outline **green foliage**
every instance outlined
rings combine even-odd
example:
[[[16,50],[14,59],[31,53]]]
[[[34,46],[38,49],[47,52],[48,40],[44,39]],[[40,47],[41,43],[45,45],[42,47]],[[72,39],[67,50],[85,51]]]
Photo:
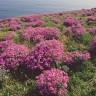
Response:
[[[23,44],[30,48],[35,44],[34,42],[25,40],[21,37],[21,33],[19,32],[18,31],[16,35],[13,40],[13,41],[18,44]]]
[[[83,65],[83,70],[82,68],[81,72],[75,72],[75,73],[71,71],[71,72],[68,73],[72,73],[70,75],[69,90],[69,94],[68,92],[69,96],[96,96],[96,68],[92,66],[95,66],[89,61],[86,62],[84,62]]]
[[[57,27],[59,28],[62,33],[66,27],[65,28],[64,24],[61,24]]]
[[[24,40],[22,39],[20,31],[19,33],[18,31],[16,35],[13,40],[13,41],[18,44],[18,43],[21,44],[22,44]]]
[[[44,17],[44,21],[45,21],[44,27],[50,27],[54,26],[54,24],[50,19],[49,17]]]
[[[72,39],[70,39],[66,42],[66,46],[65,46],[68,52],[69,51],[82,50],[80,51],[87,49],[85,45],[81,43],[79,43]]]
[[[0,91],[0,96],[24,96],[26,93],[27,95],[27,93],[30,89],[34,89],[35,87],[35,81],[34,80],[30,80],[30,79],[25,82],[22,83],[17,81],[11,77],[11,75],[7,73],[7,75],[5,75],[4,79],[2,85],[3,83],[3,87]]]
[[[9,28],[7,27],[5,27],[1,29],[1,31],[6,32],[10,31],[9,30]]]
[[[81,38],[82,43],[86,45],[88,45],[93,38],[93,36],[89,33],[85,33],[87,34],[84,34]]]
[[[8,33],[8,31],[0,31],[0,40],[2,40]]]

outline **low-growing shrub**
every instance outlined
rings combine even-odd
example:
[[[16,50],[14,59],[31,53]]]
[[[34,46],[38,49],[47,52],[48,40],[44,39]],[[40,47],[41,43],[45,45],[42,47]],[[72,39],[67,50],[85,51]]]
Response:
[[[78,23],[79,21],[70,16],[66,17],[64,21],[64,25],[68,27],[71,26],[72,26]]]
[[[26,24],[27,22],[26,27],[38,27],[43,25],[44,23],[43,19],[42,21],[41,18],[38,16],[24,16],[26,17],[21,17],[21,21],[25,22]]]
[[[39,93],[43,96],[65,96],[67,92],[67,88],[68,84],[67,84],[69,80],[69,78],[67,74],[65,72],[58,69],[53,69],[49,70],[43,71],[43,73],[36,77],[36,83],[37,89],[41,92]]]
[[[35,28],[30,27],[26,28],[25,30],[23,30],[22,34],[22,38],[24,38],[26,40],[37,42],[44,40],[47,40],[58,39],[60,35],[60,33],[59,29],[55,28],[50,28],[46,27],[48,28],[38,27]]]
[[[85,28],[80,24],[76,24],[78,25],[74,25],[72,26],[67,28],[65,33],[68,37],[68,35],[72,37],[74,37],[78,40],[84,33],[85,35]]]
[[[11,31],[16,31],[16,30],[21,28],[20,22],[18,20],[12,19],[8,22],[8,26]]]
[[[54,40],[49,40],[47,41],[48,40],[41,42],[34,47],[31,53],[27,56],[26,60],[26,64],[28,68],[33,70],[34,69],[40,69],[41,70],[48,69],[56,65],[57,64],[59,64],[62,60],[64,52],[63,46],[62,43],[58,42],[60,41]]]
[[[85,51],[84,52],[78,51],[74,51],[72,52],[68,52],[64,55],[64,59],[63,59],[65,63],[66,64],[70,65],[74,65],[82,62],[83,61],[89,60],[91,57],[89,52]]]
[[[6,47],[6,50],[2,53],[0,57],[0,61],[2,61],[2,63],[0,65],[2,66],[3,65],[5,69],[11,70],[12,68],[13,70],[17,69],[17,67],[21,64],[22,64],[25,59],[25,58],[28,54],[29,51],[27,47],[23,46],[24,45],[11,44],[10,47],[9,45],[7,49]]]
[[[1,54],[2,53],[6,50],[6,48],[12,44],[13,42],[11,40],[7,40],[5,41],[1,41],[0,44],[0,56]]]

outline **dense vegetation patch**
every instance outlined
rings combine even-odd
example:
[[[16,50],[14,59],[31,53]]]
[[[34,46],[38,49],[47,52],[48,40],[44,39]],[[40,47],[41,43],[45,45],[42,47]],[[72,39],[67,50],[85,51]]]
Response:
[[[0,96],[96,96],[96,27],[96,8],[92,8],[94,9],[83,10],[63,13],[53,14],[28,16],[16,18],[1,20],[0,21]]]

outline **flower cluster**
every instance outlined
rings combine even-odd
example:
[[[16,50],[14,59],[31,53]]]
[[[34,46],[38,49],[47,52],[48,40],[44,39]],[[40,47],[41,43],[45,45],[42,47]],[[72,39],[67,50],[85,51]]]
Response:
[[[92,53],[96,53],[96,38],[95,38],[91,41],[90,46],[90,50]]]
[[[9,23],[11,19],[7,19],[5,20],[0,20],[0,28],[3,28],[8,27],[9,24],[7,23]]]
[[[93,9],[83,9],[83,15],[86,16],[91,16],[95,15],[96,11],[96,8],[91,8]]]
[[[27,56],[26,60],[26,64],[28,68],[32,70],[35,69],[41,69],[39,70],[49,69],[55,65],[55,64],[59,64],[62,60],[63,58],[63,52],[64,54],[63,49],[64,51],[62,43],[58,42],[60,41],[54,40],[45,40],[47,41],[43,41],[36,45],[33,49],[31,53]]]
[[[67,74],[63,71],[58,69],[54,69],[54,68],[50,70],[43,71],[43,73],[36,77],[36,83],[37,87],[39,90],[42,96],[65,96],[68,84],[67,86],[67,84],[69,80],[69,78]]]
[[[72,26],[78,23],[78,21],[72,17],[68,16],[70,17],[66,17],[64,21],[64,25],[68,26]]]
[[[0,63],[2,60],[3,64],[0,65],[4,65],[5,69],[10,69],[8,70],[14,69],[15,70],[21,63],[22,65],[22,63],[27,55],[29,51],[28,48],[27,48],[24,46],[22,45],[12,44],[7,48],[6,49],[1,55],[0,58]]]
[[[88,30],[90,33],[91,34],[94,36],[95,34],[96,36],[96,28],[89,28]]]
[[[90,24],[94,24],[94,23],[96,20],[96,18],[93,16],[88,16],[87,19],[87,23]]]
[[[72,26],[67,28],[66,33],[66,34],[70,35],[69,34],[72,36],[77,38],[81,36],[85,33],[85,29],[82,25],[78,23],[78,24]]]
[[[36,19],[40,19],[40,17],[39,16],[26,16],[19,18],[22,20],[20,21],[26,22],[30,22],[38,20]]]
[[[22,38],[24,38],[26,40],[35,41],[36,42],[44,40],[48,40],[57,39],[59,38],[60,33],[59,29],[55,28],[49,28],[37,27],[35,28],[30,27],[26,28],[25,30],[23,30],[22,34]]]
[[[34,27],[38,27],[44,24],[44,21],[40,20],[36,20],[36,21],[31,22],[25,25],[28,27],[32,27],[30,26]]]
[[[79,63],[79,62],[89,60],[91,57],[89,52],[85,51],[84,52],[78,51],[72,51],[74,52],[69,52],[64,55],[63,59],[65,64],[71,65]]]
[[[11,31],[16,31],[16,30],[21,28],[21,26],[19,20],[11,19],[8,23],[9,25],[8,26]]]
[[[13,42],[9,40],[4,41],[0,42],[0,56],[1,54],[2,53],[6,50],[8,46],[10,46]]]
[[[41,17],[37,16],[30,16],[28,17],[21,17],[21,21],[26,22],[27,22],[26,26],[29,27],[27,26],[32,27],[30,26],[36,27],[40,26],[44,24],[44,21],[39,18]]]

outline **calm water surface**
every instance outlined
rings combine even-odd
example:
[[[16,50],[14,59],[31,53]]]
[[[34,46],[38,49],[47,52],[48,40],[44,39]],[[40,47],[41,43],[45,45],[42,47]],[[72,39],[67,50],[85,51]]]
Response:
[[[32,14],[40,13],[55,12],[60,12],[70,10],[75,10],[79,9],[88,8],[96,7],[96,0],[0,0],[0,18],[9,18],[15,16],[31,15]]]

